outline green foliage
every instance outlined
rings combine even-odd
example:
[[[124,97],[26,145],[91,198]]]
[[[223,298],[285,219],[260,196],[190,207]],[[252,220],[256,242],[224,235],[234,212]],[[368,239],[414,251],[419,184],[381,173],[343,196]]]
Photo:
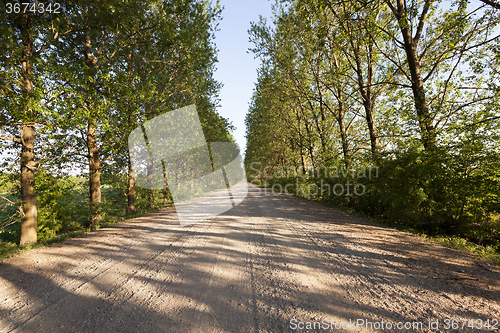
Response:
[[[24,123],[35,126],[36,136],[30,169],[36,174],[35,187],[37,194],[38,240],[46,241],[62,233],[87,227],[88,217],[92,222],[102,217],[104,223],[124,214],[127,186],[125,175],[128,164],[127,138],[131,131],[145,121],[165,112],[196,103],[206,138],[210,141],[232,141],[231,124],[216,112],[220,84],[213,78],[217,50],[213,41],[222,10],[218,2],[191,0],[115,1],[101,2],[60,0],[61,12],[57,14],[30,12],[25,15],[0,11],[0,66],[3,74],[0,78],[0,157],[6,151],[19,153],[22,142],[19,124]],[[0,192],[7,192],[5,199],[0,199],[0,230],[8,241],[19,240],[18,208],[20,192],[19,179],[9,181],[0,174]],[[99,172],[92,172],[92,182],[66,176],[52,176],[67,168],[75,170],[75,164],[84,169],[98,170],[103,176],[101,184],[102,198],[98,197]],[[147,194],[138,189],[138,209],[146,207]],[[9,168],[16,171],[10,174],[18,179],[19,155]],[[163,195],[157,191],[157,207],[163,205]],[[89,203],[89,188],[92,184],[94,195]],[[2,160],[0,164],[4,169],[8,163]],[[90,176],[84,170],[81,176]],[[22,183],[26,187],[32,181]]]
[[[456,249],[472,253],[477,255],[478,259],[483,258],[488,259],[500,265],[500,248],[498,244],[495,246],[488,245],[484,246],[479,245],[464,238],[456,237],[444,236],[439,237],[427,237],[431,239]]]
[[[500,242],[500,159],[499,153],[491,154],[488,164],[484,157],[463,153],[453,154],[443,149],[439,149],[431,152],[417,149],[395,153],[390,157],[386,155],[377,171],[373,167],[367,166],[347,171],[340,166],[330,166],[327,170],[340,170],[340,172],[310,172],[298,177],[279,177],[280,173],[267,172],[270,176],[265,179],[265,186],[272,188],[278,183],[282,189],[287,185],[288,193],[311,199],[326,200],[340,206],[348,207],[368,215],[384,219],[394,224],[408,226],[432,236],[448,235],[465,239],[483,246],[498,246]],[[362,184],[363,188],[358,188],[358,196],[354,190],[355,184]],[[347,183],[352,184],[347,194]],[[344,192],[340,196],[340,188],[344,188]]]
[[[12,192],[14,189],[14,182],[12,174],[3,172],[0,171],[0,194],[5,193]]]
[[[18,207],[20,203],[18,192],[19,188],[19,174],[17,173],[2,172],[0,175],[0,238],[13,242],[19,239],[20,228],[19,221],[20,219]]]
[[[82,189],[80,179],[76,177],[66,176],[54,176],[42,170],[37,173],[35,181],[35,186],[38,196],[38,214],[37,231],[39,240],[49,239],[55,236],[61,229],[66,231],[75,227],[71,218],[75,216],[75,208],[82,209],[74,204],[79,202],[77,199]],[[86,214],[84,210],[80,214]]]
[[[360,198],[359,201],[368,200],[370,204],[384,207],[382,215],[392,221],[417,227],[431,234],[452,235],[462,236],[482,245],[495,244],[500,241],[500,222],[497,215],[500,210],[499,191],[500,186],[499,175],[500,166],[498,162],[486,163],[477,156],[466,155],[462,152],[453,153],[443,150],[437,150],[433,152],[411,151],[397,154],[395,158],[384,161],[381,167],[380,177],[370,185],[373,189],[372,198]]]
[[[45,171],[39,171],[36,176],[36,187],[38,195],[38,231],[39,243],[28,247],[18,245],[20,236],[20,226],[18,222],[3,228],[0,233],[0,258],[8,257],[35,247],[51,244],[90,231],[87,226],[89,211],[87,188],[89,182],[85,178],[70,176],[54,176]],[[123,191],[126,187],[126,178],[121,176],[105,174],[104,183],[101,188],[103,193],[102,208],[103,219],[98,226],[94,226],[93,230],[111,225],[120,221],[149,212],[147,190],[138,189],[137,202],[137,211],[135,215],[125,216],[126,200]],[[156,200],[155,205],[157,209],[170,205],[172,202],[164,203],[162,191],[156,191]],[[15,214],[17,208],[14,204],[0,210],[0,219],[7,217],[7,213]],[[15,196],[9,196],[10,199],[15,200]]]
[[[246,121],[247,131],[245,166],[250,180],[274,190],[287,188],[287,192],[311,199],[324,201],[431,235],[448,236],[497,249],[500,242],[500,85],[498,29],[500,18],[492,8],[477,9],[476,5],[463,0],[444,6],[444,2],[405,1],[400,13],[390,6],[390,1],[291,1],[283,0],[274,7],[273,27],[268,26],[265,19],[253,25],[248,33],[255,46],[252,50],[262,62]],[[299,177],[275,174],[278,169],[301,168],[309,170]],[[314,173],[318,168],[340,169],[346,171],[334,176],[320,176]],[[362,177],[356,172],[378,166],[378,177]],[[360,187],[362,194],[353,193],[357,183]],[[266,169],[270,172],[268,177],[261,172]]]

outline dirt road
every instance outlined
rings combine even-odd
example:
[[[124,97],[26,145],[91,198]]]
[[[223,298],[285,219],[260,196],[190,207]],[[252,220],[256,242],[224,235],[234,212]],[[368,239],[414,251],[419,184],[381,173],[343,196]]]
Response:
[[[38,249],[0,263],[0,332],[296,332],[358,332],[381,331],[404,332],[472,332],[493,331],[495,320],[500,320],[500,268],[475,262],[475,258],[322,206],[285,195],[268,197],[258,187],[251,187],[249,196],[243,203],[219,217],[184,228],[179,227],[173,207],[52,246]],[[490,329],[479,329],[479,319],[490,324]],[[458,321],[460,329],[452,329],[453,319]],[[463,329],[460,317],[468,320]]]

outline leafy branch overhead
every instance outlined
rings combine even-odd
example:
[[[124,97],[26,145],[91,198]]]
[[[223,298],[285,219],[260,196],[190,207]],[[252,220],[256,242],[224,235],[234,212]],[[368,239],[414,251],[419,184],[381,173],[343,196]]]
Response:
[[[43,188],[43,184],[37,185],[35,179],[48,183],[51,177],[58,177],[63,169],[88,178],[88,205],[87,220],[82,227],[97,227],[103,218],[102,177],[106,182],[109,174],[124,176],[121,182],[128,183],[128,213],[135,212],[135,190],[127,146],[127,138],[131,130],[147,120],[165,112],[187,105],[196,104],[210,141],[232,140],[229,123],[216,113],[220,84],[213,79],[216,51],[213,39],[221,11],[219,5],[204,0],[170,1],[62,1],[58,12],[42,10],[40,2],[30,1],[36,11],[0,11],[0,65],[5,73],[0,80],[0,137],[3,156],[19,156],[21,174],[19,191],[22,210],[20,240],[22,244],[37,241],[37,231],[58,230],[55,225],[61,222],[62,217],[44,213],[49,204],[56,206],[43,191],[37,194],[37,189]],[[3,172],[14,165],[16,159],[12,158]],[[155,196],[150,196],[150,207],[155,205]]]
[[[291,1],[283,0],[276,3],[271,24],[265,19],[253,23],[249,31],[250,41],[255,45],[250,49],[261,61],[258,79],[246,119],[247,139],[245,162],[251,180],[278,187],[292,184],[296,194],[302,183],[317,190],[316,199],[327,200],[401,223],[414,224],[428,231],[466,235],[475,241],[498,243],[499,237],[500,124],[499,120],[500,90],[500,44],[498,3],[491,1],[384,0],[366,1],[341,1],[331,0]],[[358,197],[334,194],[328,190],[343,180],[319,178],[314,171],[332,168],[347,170],[372,167],[381,167],[381,178],[368,181],[365,195]],[[305,178],[298,178],[290,170],[309,170]]]

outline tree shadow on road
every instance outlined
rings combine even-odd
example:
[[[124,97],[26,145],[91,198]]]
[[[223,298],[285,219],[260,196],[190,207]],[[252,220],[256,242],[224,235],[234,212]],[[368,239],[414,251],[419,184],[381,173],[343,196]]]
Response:
[[[238,206],[216,218],[187,227],[180,227],[172,207],[49,247],[42,248],[0,263],[0,318],[5,332],[176,332],[290,332],[290,320],[307,321],[329,320],[346,322],[359,319],[392,321],[427,320],[443,316],[482,319],[485,313],[498,318],[500,294],[498,288],[499,273],[492,271],[481,272],[467,256],[425,242],[371,222],[291,196],[266,196],[250,187],[250,195]],[[485,284],[495,287],[489,290]]]

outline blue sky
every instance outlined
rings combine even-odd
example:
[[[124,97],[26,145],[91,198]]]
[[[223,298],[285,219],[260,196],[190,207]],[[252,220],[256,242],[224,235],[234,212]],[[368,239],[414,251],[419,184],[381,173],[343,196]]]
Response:
[[[254,46],[249,41],[248,29],[250,28],[250,22],[258,22],[260,15],[270,19],[272,12],[271,7],[275,0],[221,0],[220,2],[224,9],[222,13],[223,20],[219,22],[219,29],[216,33],[215,42],[219,51],[217,69],[215,73],[215,79],[223,84],[220,96],[221,100],[221,107],[217,110],[223,117],[228,118],[236,128],[233,134],[243,153],[245,148],[245,129],[244,120],[257,77],[257,69],[260,63],[252,53],[247,53],[248,48]]]

